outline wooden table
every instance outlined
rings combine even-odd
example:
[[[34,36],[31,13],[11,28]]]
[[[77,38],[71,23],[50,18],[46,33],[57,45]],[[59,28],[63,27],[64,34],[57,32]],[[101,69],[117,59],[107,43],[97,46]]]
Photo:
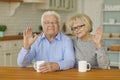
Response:
[[[72,69],[64,71],[51,72],[47,73],[40,73],[36,72],[33,68],[25,68],[9,67],[0,67],[0,80],[120,80],[120,70],[118,69],[103,70],[101,69],[92,69],[91,71],[83,73],[78,72],[77,69]]]

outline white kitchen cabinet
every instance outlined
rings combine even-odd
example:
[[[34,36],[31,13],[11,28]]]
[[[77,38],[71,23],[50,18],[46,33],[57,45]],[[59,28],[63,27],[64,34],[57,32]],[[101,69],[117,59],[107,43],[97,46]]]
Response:
[[[4,58],[4,54],[0,52],[0,66],[4,66],[5,59]]]
[[[5,56],[4,57],[4,66],[11,66],[12,65],[11,62],[11,55],[13,55],[10,51],[8,52],[4,51],[6,52],[3,52]]]
[[[42,4],[37,4],[37,8],[43,10],[56,10],[59,11],[57,10],[62,11],[74,11],[76,7],[76,1],[78,0],[46,0],[46,3]]]
[[[13,51],[11,55],[11,60],[10,58],[11,62],[10,66],[16,66],[14,67],[18,66],[17,63],[18,52],[20,51],[17,50],[15,51]]]
[[[22,46],[23,42],[22,40],[12,40],[10,41],[0,41],[0,66],[12,66],[17,67],[17,59],[18,53],[20,50]]]
[[[5,51],[4,54],[5,54],[4,59],[4,66],[12,66],[16,67],[17,65],[17,61],[18,51],[17,50],[11,51],[7,50],[9,51]]]

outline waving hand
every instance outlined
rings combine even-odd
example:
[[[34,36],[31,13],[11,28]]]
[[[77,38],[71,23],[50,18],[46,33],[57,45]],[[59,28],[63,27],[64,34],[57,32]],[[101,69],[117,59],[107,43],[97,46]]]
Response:
[[[101,48],[101,40],[103,31],[101,27],[98,27],[94,36],[93,35],[93,40],[95,43],[97,47],[97,48]]]
[[[29,26],[23,33],[23,41],[24,47],[25,49],[29,49],[34,42],[38,36],[36,34],[34,35],[32,34],[32,30]]]

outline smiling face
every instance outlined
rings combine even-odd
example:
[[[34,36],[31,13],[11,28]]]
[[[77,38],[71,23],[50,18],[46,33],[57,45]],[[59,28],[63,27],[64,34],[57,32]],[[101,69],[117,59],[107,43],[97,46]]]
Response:
[[[87,15],[83,14],[78,14],[70,18],[69,23],[69,24],[71,28],[71,29],[76,36],[80,38],[85,38],[86,35],[87,37],[88,33],[89,35],[92,30],[92,21],[91,20]]]
[[[88,34],[88,29],[87,31],[86,25],[83,21],[78,18],[75,18],[77,19],[73,22],[73,26],[71,28],[75,29],[73,31],[73,32],[77,37],[81,38]]]
[[[43,23],[43,31],[47,36],[51,35],[49,36],[54,36],[58,33],[59,29],[59,22],[57,16],[50,14],[52,15],[48,15],[44,16]]]

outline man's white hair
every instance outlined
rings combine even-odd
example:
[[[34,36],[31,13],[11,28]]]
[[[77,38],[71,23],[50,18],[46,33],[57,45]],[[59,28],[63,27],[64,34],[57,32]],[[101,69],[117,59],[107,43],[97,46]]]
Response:
[[[45,16],[50,15],[54,15],[58,18],[58,22],[60,25],[60,16],[57,12],[53,11],[46,11],[46,13],[45,11],[41,17],[41,23],[43,27],[43,21]]]

